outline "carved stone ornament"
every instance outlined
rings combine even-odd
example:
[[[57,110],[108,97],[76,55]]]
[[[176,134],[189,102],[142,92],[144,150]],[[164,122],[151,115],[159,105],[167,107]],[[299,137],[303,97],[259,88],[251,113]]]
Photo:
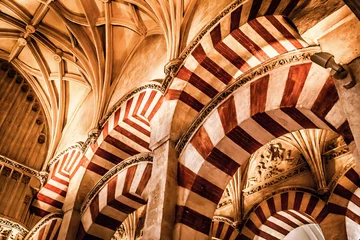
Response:
[[[299,152],[294,149],[284,149],[281,143],[275,142],[271,142],[261,148],[251,157],[248,172],[248,176],[246,186],[243,191],[245,196],[247,196],[262,190],[268,186],[270,186],[282,181],[292,176],[308,170],[308,166],[307,164]]]
[[[6,164],[5,165],[3,169],[2,174],[2,175],[9,176],[11,172],[11,169],[15,169],[22,173],[25,173],[25,175],[29,175],[38,179],[39,180],[41,185],[43,186],[46,181],[48,174],[47,172],[40,172],[21,164],[4,156],[1,156],[0,154],[0,163]]]
[[[82,152],[83,142],[78,142],[70,146],[64,150],[60,152],[48,162],[46,170],[49,171],[51,166],[60,159],[60,157],[73,150],[74,149],[78,149]]]
[[[349,148],[345,142],[343,138],[343,137],[340,136],[333,139],[332,139],[326,143],[325,148],[323,155],[323,158],[326,164],[331,160],[335,159],[340,156],[346,154],[350,152]]]
[[[9,220],[5,218],[0,217],[0,239],[13,240],[20,240],[24,239],[24,238],[29,231],[23,226],[20,224]]]

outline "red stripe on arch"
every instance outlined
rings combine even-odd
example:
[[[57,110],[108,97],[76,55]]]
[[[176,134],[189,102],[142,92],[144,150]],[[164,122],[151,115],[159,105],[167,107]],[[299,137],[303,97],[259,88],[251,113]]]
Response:
[[[231,34],[234,38],[236,40],[253,55],[261,62],[263,62],[270,58],[269,57],[257,44],[256,44],[244,33],[239,29],[237,29],[233,31],[232,30]]]
[[[286,82],[285,88],[280,106],[283,107],[295,107],[302,90],[308,75],[312,63],[304,63],[306,64],[302,64],[291,66],[289,69],[288,76]]]
[[[211,225],[212,219],[205,216],[185,206],[178,206],[180,205],[176,206],[176,217],[175,222],[177,223],[181,223],[206,235],[208,235],[210,231],[210,227]]]
[[[303,48],[303,45],[298,41],[296,37],[291,34],[275,16],[271,15],[266,15],[268,16],[265,16],[278,31],[282,33],[282,34],[296,49],[300,49]],[[276,1],[272,1],[272,3],[274,2]]]
[[[266,41],[266,42],[280,54],[286,53],[287,51],[287,49],[282,45],[280,43],[275,37],[273,37],[271,33],[263,26],[259,23],[257,19],[255,19],[247,23]]]
[[[267,96],[268,85],[269,81],[269,75],[265,75],[265,76],[250,84],[250,108],[251,116],[252,116],[258,113],[262,113],[265,112]]]

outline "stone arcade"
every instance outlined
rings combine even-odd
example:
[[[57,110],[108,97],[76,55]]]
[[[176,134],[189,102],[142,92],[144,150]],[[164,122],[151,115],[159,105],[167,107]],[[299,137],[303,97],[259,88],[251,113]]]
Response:
[[[339,239],[360,240],[360,88],[360,84],[348,84],[360,81],[360,3],[355,0],[69,0],[0,0],[0,239],[31,240],[119,239],[123,240],[260,239]],[[348,73],[343,80],[338,80],[335,71],[318,65],[314,59],[321,52],[328,52]]]

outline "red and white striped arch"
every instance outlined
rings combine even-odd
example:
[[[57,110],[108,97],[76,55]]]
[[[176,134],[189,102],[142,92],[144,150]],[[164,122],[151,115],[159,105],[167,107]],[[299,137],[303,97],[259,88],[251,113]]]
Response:
[[[293,27],[292,23],[286,18],[300,2],[298,1],[283,1],[273,0],[271,1],[246,1],[236,9],[226,16],[206,34],[202,38],[200,42],[187,57],[178,72],[170,86],[167,94],[166,99],[170,101],[177,101],[172,124],[172,129],[180,129],[184,132],[197,115],[211,100],[216,94],[222,91],[237,78],[252,68],[272,58],[291,51],[309,46],[301,37]],[[187,118],[182,117],[185,113]]]
[[[289,65],[275,70],[239,88],[229,97],[222,102],[214,111],[209,114],[185,147],[179,158],[179,166],[178,175],[179,191],[176,226],[178,234],[182,237],[196,236],[198,240],[205,237],[209,232],[213,214],[225,188],[235,172],[249,157],[253,153],[262,146],[270,141],[287,133],[302,129],[313,128],[330,129],[342,135],[347,143],[353,140],[347,120],[344,116],[334,84],[332,79],[327,71],[310,62],[304,62],[299,64]]]
[[[141,162],[137,164],[129,166],[112,177],[101,189],[92,200],[83,213],[81,217],[81,225],[76,239],[111,239],[113,236],[116,230],[127,217],[130,214],[145,204],[147,201],[148,188],[147,188],[149,180],[151,176],[152,164],[151,162]]]
[[[41,188],[36,197],[32,205],[32,211],[38,216],[43,217],[48,214],[52,212],[56,212],[62,209],[68,189],[69,183],[72,178],[78,170],[82,163],[82,157],[81,146],[79,145],[74,147],[71,147],[59,156],[57,158],[56,162],[51,165],[50,169],[50,173],[47,181],[45,185]]]
[[[243,228],[239,239],[257,239],[257,237],[265,239],[274,240],[282,239],[292,230],[305,224],[311,224],[315,223],[320,224],[328,214],[327,204],[317,197],[305,192],[295,191],[289,191],[274,196],[260,203],[250,215]]]
[[[328,204],[330,213],[343,216],[345,217],[345,221],[346,227],[347,232],[349,239],[354,239],[359,237],[359,232],[353,230],[360,228],[360,174],[355,168],[351,168],[346,172],[342,178],[340,178],[331,195]],[[353,238],[349,237],[352,233],[356,233],[357,232],[357,236]]]
[[[62,213],[56,212],[58,213],[51,213],[42,218],[33,228],[24,239],[27,240],[40,240],[57,239],[57,238],[62,221]]]
[[[213,219],[211,230],[211,235],[212,239],[231,240],[238,240],[240,236],[238,231],[236,229],[233,224],[231,224],[232,221],[228,219],[225,220],[217,218],[215,219]]]
[[[129,99],[116,110],[109,118],[104,125],[100,134],[95,143],[90,145],[84,156],[90,161],[86,169],[93,172],[92,176],[98,175],[98,177],[102,176],[113,167],[125,159],[140,153],[149,152],[150,132],[150,122],[162,104],[163,98],[162,94],[160,91],[153,89],[146,89],[141,91]]]

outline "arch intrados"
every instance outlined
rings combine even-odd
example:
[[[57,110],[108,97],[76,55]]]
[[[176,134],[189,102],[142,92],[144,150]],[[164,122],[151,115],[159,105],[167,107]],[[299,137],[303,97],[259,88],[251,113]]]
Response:
[[[253,207],[250,213],[246,218],[244,225],[241,232],[241,236],[251,239],[255,236],[266,236],[270,234],[260,228],[264,225],[271,229],[276,231],[286,236],[290,231],[278,225],[281,222],[289,226],[292,230],[305,224],[312,224],[310,223],[318,224],[321,229],[320,224],[328,214],[328,211],[326,203],[318,197],[310,193],[301,191],[298,191],[290,191],[282,192],[267,198],[257,205]],[[268,222],[271,217],[275,217],[278,221]]]

